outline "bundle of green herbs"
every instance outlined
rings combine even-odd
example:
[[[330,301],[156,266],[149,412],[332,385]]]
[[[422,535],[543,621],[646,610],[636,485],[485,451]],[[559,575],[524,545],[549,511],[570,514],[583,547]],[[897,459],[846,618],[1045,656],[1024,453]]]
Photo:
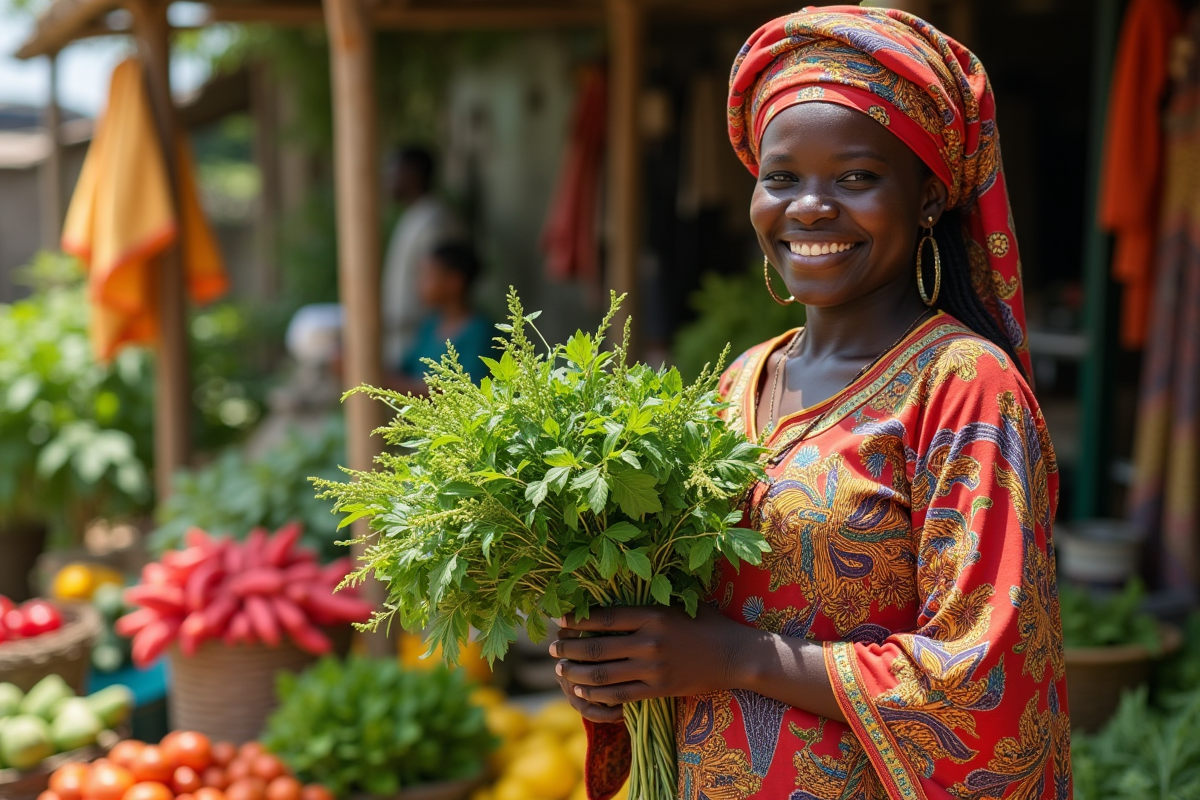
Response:
[[[358,389],[393,406],[396,416],[382,434],[400,453],[381,455],[373,472],[351,473],[351,483],[316,482],[347,524],[364,517],[370,520],[362,568],[347,579],[353,583],[373,574],[388,586],[388,600],[371,624],[377,626],[397,614],[407,630],[427,629],[429,644],[452,662],[474,628],[488,659],[502,658],[522,625],[536,642],[546,635],[546,620],[603,606],[679,603],[693,616],[719,559],[757,564],[768,546],[759,532],[739,526],[741,497],[761,475],[761,448],[725,426],[715,386],[724,358],[686,387],[677,371],[628,363],[629,324],[620,347],[605,352],[601,345],[622,299],[615,297],[596,335],[578,332],[565,345],[549,346],[510,289],[510,321],[496,340],[500,358],[484,359],[491,374],[475,386],[452,350],[439,363],[428,361],[430,397],[416,398],[374,388]],[[634,745],[630,797],[634,800],[673,800],[677,791],[673,700],[665,699],[627,704],[624,712]]]

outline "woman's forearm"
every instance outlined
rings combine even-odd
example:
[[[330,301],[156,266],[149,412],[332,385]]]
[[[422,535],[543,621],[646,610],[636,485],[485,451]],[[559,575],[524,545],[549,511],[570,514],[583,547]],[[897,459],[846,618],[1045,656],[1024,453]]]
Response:
[[[743,641],[740,645],[735,688],[743,688],[784,703],[830,719],[845,722],[845,717],[838,704],[825,667],[823,646],[809,640],[785,636],[746,627]]]

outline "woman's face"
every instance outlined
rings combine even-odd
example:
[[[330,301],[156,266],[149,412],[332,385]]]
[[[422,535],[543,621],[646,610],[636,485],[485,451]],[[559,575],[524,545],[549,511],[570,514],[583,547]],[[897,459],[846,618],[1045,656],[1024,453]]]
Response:
[[[760,148],[760,174],[752,199],[750,215],[761,246],[797,301],[816,307],[838,307],[880,291],[915,292],[915,252],[921,225],[931,216],[938,220],[946,206],[946,188],[902,141],[869,116],[838,104],[807,102],[785,109],[767,125]]]

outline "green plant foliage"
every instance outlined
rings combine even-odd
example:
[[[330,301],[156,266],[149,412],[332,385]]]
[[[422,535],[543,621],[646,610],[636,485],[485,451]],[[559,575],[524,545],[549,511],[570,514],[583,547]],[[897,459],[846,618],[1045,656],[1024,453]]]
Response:
[[[1121,592],[1107,597],[1098,597],[1088,591],[1061,583],[1059,589],[1060,609],[1065,647],[1097,647],[1132,644],[1140,644],[1156,655],[1162,647],[1157,622],[1150,616],[1140,610],[1146,594],[1141,579],[1133,578]]]
[[[688,380],[700,374],[705,364],[711,360],[711,354],[728,345],[734,354],[740,354],[751,347],[781,334],[804,323],[804,308],[800,305],[780,306],[769,297],[762,281],[761,265],[756,269],[740,275],[707,274],[702,278],[701,288],[692,295],[690,302],[698,317],[694,321],[682,327],[675,336],[673,349],[675,364]]]
[[[341,415],[334,415],[316,435],[307,433],[288,435],[280,443],[257,460],[248,459],[239,449],[228,449],[203,469],[181,471],[174,476],[172,496],[158,508],[159,528],[150,536],[150,546],[155,553],[182,548],[184,535],[189,528],[198,527],[214,535],[242,539],[255,527],[276,530],[292,520],[304,523],[303,543],[316,549],[326,561],[344,554],[337,544],[337,520],[330,512],[328,504],[313,496],[309,480],[312,475],[334,480],[341,474],[338,465],[344,460],[345,446],[344,423]]]
[[[1117,713],[1101,732],[1095,735],[1073,735],[1072,762],[1076,800],[1190,800],[1200,797],[1200,688],[1165,699],[1163,710],[1151,706],[1147,688],[1143,686],[1123,697]]]
[[[102,510],[113,514],[144,510],[150,498],[147,464],[151,448],[152,375],[146,354],[126,349],[110,364],[97,363],[87,334],[88,311],[77,262],[68,257],[42,252],[21,277],[33,290],[31,297],[0,308],[0,522],[27,519],[52,522],[59,531],[79,532],[83,523]]]
[[[340,798],[360,792],[376,796],[393,796],[403,789],[428,783],[473,777],[482,773],[487,755],[497,745],[487,729],[482,709],[470,703],[470,687],[463,671],[439,665],[429,670],[405,670],[394,661],[351,658],[343,663],[328,657],[300,676],[281,672],[277,685],[281,706],[269,717],[263,741],[268,750],[280,756],[301,780],[322,783]]]
[[[544,616],[586,615],[593,605],[679,603],[694,614],[718,556],[757,564],[768,547],[760,532],[736,526],[742,515],[736,507],[746,488],[761,476],[760,449],[724,426],[714,388],[717,373],[706,369],[694,384],[685,386],[678,371],[627,364],[628,325],[624,344],[613,352],[601,351],[605,332],[621,301],[616,298],[596,335],[578,332],[566,344],[542,349],[529,338],[537,313],[526,316],[514,291],[510,290],[508,338],[497,337],[500,359],[484,359],[491,376],[474,385],[452,351],[438,364],[429,360],[431,397],[423,399],[371,388],[362,390],[392,405],[398,415],[383,431],[385,441],[408,452],[378,457],[379,470],[353,474],[353,483],[316,482],[344,516],[342,526],[362,517],[371,519],[364,567],[349,580],[358,581],[373,573],[390,586],[387,606],[373,621],[376,626],[396,612],[410,631],[431,625],[429,640],[453,662],[473,625],[490,660],[503,656],[523,624],[535,642],[545,636]]]

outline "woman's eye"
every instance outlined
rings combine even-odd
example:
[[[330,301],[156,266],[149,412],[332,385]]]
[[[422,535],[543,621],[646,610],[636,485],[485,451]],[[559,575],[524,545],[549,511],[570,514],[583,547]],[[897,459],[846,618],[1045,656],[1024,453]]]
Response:
[[[842,179],[843,182],[862,182],[870,180],[876,177],[874,174],[864,171],[857,171],[846,174]]]
[[[763,178],[764,182],[778,183],[783,182],[791,182],[795,180],[794,176],[788,173],[780,172],[774,172],[767,175]]]

